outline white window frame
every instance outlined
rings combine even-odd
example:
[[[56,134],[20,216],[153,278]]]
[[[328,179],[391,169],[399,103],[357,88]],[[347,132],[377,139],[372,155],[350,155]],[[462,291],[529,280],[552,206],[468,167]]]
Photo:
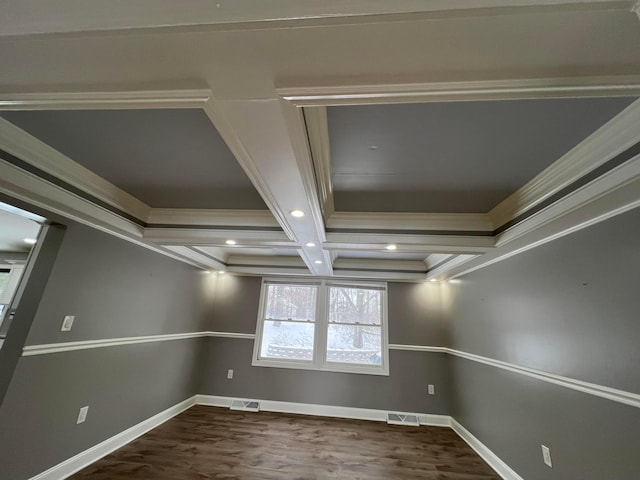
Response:
[[[261,289],[256,331],[252,361],[252,366],[284,368],[378,375],[389,376],[387,286],[386,282],[372,282],[334,279],[326,280],[297,280],[277,278],[263,278]],[[382,290],[381,309],[381,363],[377,365],[372,365],[332,362],[326,361],[328,329],[329,325],[328,316],[329,288],[333,285],[340,285],[363,288],[372,287]],[[313,360],[276,359],[268,358],[260,358],[267,293],[266,285],[273,283],[314,286],[318,286],[314,332]]]

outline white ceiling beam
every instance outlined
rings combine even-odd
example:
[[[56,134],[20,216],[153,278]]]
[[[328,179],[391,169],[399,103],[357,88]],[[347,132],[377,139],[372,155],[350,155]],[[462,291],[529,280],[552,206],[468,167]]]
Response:
[[[142,239],[143,231],[142,227],[106,209],[77,196],[61,187],[46,181],[35,175],[6,162],[0,158],[0,192],[49,212],[91,227],[161,254],[201,268],[202,264],[171,252],[153,242]]]
[[[213,99],[208,102],[205,110],[284,231],[291,241],[298,243],[303,260],[311,272],[317,275],[331,276],[331,257],[318,247],[312,248],[301,247],[308,241],[320,246],[324,240],[324,230],[321,210],[315,188],[315,183],[301,113],[298,109],[287,105],[283,106],[278,99],[266,100],[241,100],[217,101]],[[301,210],[306,214],[303,218],[295,218],[289,213],[294,210]]]
[[[327,242],[322,247],[328,250],[353,250],[391,253],[385,247],[390,244],[396,245],[396,253],[424,253],[425,255],[433,253],[484,253],[494,248],[495,242],[493,237],[488,237],[433,235],[399,235],[359,233],[342,234],[338,233],[329,233]]]
[[[266,227],[270,228],[279,227],[271,212],[267,210],[244,210],[222,209],[182,209],[160,208],[151,208],[147,220],[147,224],[182,225],[197,225],[218,226],[241,227]]]
[[[93,92],[48,92],[26,93],[0,93],[0,109],[5,110],[108,110],[113,109],[192,108],[202,108],[211,96],[211,89],[192,89],[190,90],[133,91]]]
[[[325,221],[327,221],[334,213],[334,206],[333,191],[331,176],[330,141],[329,136],[327,114],[325,106],[312,108],[304,109],[304,115],[317,185],[318,193]]]
[[[443,263],[447,260],[452,258],[454,256],[451,254],[431,254],[425,258],[424,262],[427,268],[430,269],[438,265]]]
[[[489,212],[489,216],[496,227],[503,225],[519,215],[525,212],[621,153],[640,141],[640,100],[636,100],[624,110],[585,139],[532,179]]]
[[[277,89],[278,94],[284,99],[299,107],[315,107],[319,106],[433,102],[490,100],[603,96],[640,96],[640,75],[617,75],[615,76],[590,76],[563,78],[539,78],[425,83],[370,85],[302,86],[282,86]]]
[[[364,270],[352,269],[343,269],[339,268],[334,273],[334,277],[353,279],[366,279],[373,280],[396,281],[416,282],[417,281],[425,281],[425,276],[424,272],[406,272],[402,271],[380,270],[368,269]]]
[[[28,133],[0,117],[0,148],[30,165],[67,183],[142,221],[146,220],[150,207],[136,198],[97,175]]]
[[[562,200],[547,207],[496,236],[496,246],[502,247],[528,234],[542,228],[558,219],[560,220],[572,212],[587,207],[591,204],[611,196],[612,200],[611,212],[616,214],[629,208],[628,205],[635,205],[636,202],[640,202],[640,188],[635,192],[637,196],[627,199],[627,203],[620,205],[612,201],[617,198],[621,189],[625,190],[629,184],[640,184],[640,154],[631,160],[605,174],[566,196]],[[573,231],[573,226],[569,224],[564,226],[562,231],[567,228]]]
[[[451,270],[464,264],[478,257],[478,255],[456,255],[451,257],[446,261],[442,263],[434,268],[428,271],[426,276],[427,280],[439,280],[447,278],[448,274]]]
[[[500,246],[492,251],[448,272],[448,278],[455,278],[504,260],[521,253],[600,222],[632,209],[640,207],[640,158],[636,158],[632,163],[617,169],[608,175],[609,179],[594,182],[575,194],[575,199],[568,198],[556,207],[565,209],[561,215],[554,215],[553,212],[544,220],[545,215],[542,211],[538,219],[534,217],[528,221],[541,223],[523,232],[518,228],[527,229],[526,225],[519,225],[498,236],[497,240]],[[616,183],[617,186],[598,196],[597,191],[610,182]],[[571,202],[570,208],[563,208],[564,202]]]
[[[298,243],[290,241],[283,232],[273,231],[243,230],[208,228],[186,228],[157,228],[153,227],[144,229],[143,237],[147,240],[168,245],[197,245],[227,246],[226,241],[233,240],[237,243],[233,245],[238,248],[245,247],[270,248],[282,246],[296,248]]]
[[[630,9],[629,2],[616,0],[429,0],[396,0],[392,2],[373,2],[369,0],[325,0],[321,2],[293,0],[271,0],[267,2],[252,0],[220,0],[213,2],[206,0],[182,0],[178,9],[173,0],[139,0],[135,2],[106,3],[97,1],[59,0],[54,3],[42,0],[6,0],[3,5],[3,14],[0,18],[0,31],[4,36],[33,34],[125,30],[140,28],[198,27],[241,28],[282,28],[294,23],[298,25],[328,25],[342,23],[380,22],[381,15],[402,19],[406,16],[420,14],[442,18],[458,15],[477,15],[498,14],[510,9],[536,8],[546,12],[571,8],[575,10],[614,9]]]
[[[494,231],[494,225],[487,214],[467,213],[451,213],[447,214],[435,213],[410,213],[388,212],[334,212],[328,220],[327,229],[353,229],[378,230],[382,232],[387,232],[391,230],[396,230],[401,234],[403,230],[424,231],[465,231],[490,232]]]
[[[424,275],[426,268],[424,262],[417,260],[374,259],[358,258],[338,258],[334,263],[334,269],[372,270],[393,272],[394,271],[407,271],[420,272]]]
[[[244,265],[253,265],[290,267],[305,268],[307,267],[299,256],[272,256],[250,255],[244,255],[240,252],[229,256],[227,263],[235,266]]]
[[[216,260],[211,257],[196,251],[186,246],[176,246],[166,245],[165,248],[179,255],[199,264],[200,265],[205,268],[211,268],[219,271],[223,271],[227,268],[223,263]]]

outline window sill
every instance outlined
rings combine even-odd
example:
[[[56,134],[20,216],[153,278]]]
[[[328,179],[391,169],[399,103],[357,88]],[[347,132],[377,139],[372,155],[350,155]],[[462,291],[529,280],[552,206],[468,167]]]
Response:
[[[332,363],[326,363],[321,365],[317,365],[310,362],[291,361],[264,359],[257,359],[253,358],[252,366],[263,367],[308,370],[338,373],[364,374],[373,375],[389,376],[388,366],[380,366],[370,367],[363,365],[355,365]]]

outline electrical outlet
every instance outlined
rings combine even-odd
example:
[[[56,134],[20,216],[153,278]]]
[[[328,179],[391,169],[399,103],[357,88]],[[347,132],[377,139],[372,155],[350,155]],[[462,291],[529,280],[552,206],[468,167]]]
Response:
[[[233,369],[229,369],[227,373],[227,379],[232,379],[233,377],[234,372]]]
[[[85,406],[80,409],[77,420],[77,424],[79,424],[85,422],[88,412],[89,406]]]
[[[435,395],[435,386],[433,384],[429,384],[428,387],[428,394],[431,395]]]
[[[552,467],[552,462],[551,458],[550,449],[544,445],[541,445],[542,450],[543,460],[546,465],[550,467]]]
[[[64,317],[63,322],[61,327],[61,331],[70,331],[72,327],[75,317],[76,316],[68,315]]]

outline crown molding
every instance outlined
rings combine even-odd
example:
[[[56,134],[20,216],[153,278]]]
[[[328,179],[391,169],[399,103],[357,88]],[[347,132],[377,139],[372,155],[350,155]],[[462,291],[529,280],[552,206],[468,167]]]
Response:
[[[334,268],[344,269],[365,270],[373,270],[393,272],[402,271],[413,271],[417,273],[421,273],[423,277],[426,272],[426,268],[423,261],[415,260],[376,259],[346,258],[342,258],[338,257],[334,263]]]
[[[489,235],[495,228],[488,215],[472,213],[452,213],[448,214],[436,213],[406,213],[384,212],[334,212],[328,220],[327,225],[328,229],[361,229],[387,231],[396,230],[401,234],[403,230],[422,231],[472,231],[485,232]]]
[[[443,263],[448,260],[454,256],[451,254],[439,254],[435,253],[429,255],[425,258],[424,262],[428,270]]]
[[[555,204],[524,222],[504,232],[497,237],[499,247],[459,268],[447,272],[448,278],[456,278],[504,260],[551,241],[595,224],[634,208],[640,207],[640,156],[629,163],[624,165],[584,187],[566,198],[559,204]]]
[[[496,246],[501,247],[531,232],[535,231],[556,220],[560,220],[569,213],[586,208],[596,200],[606,198],[611,194],[614,199],[614,193],[619,189],[629,185],[640,183],[640,155],[605,174],[565,197],[559,202],[553,204],[534,215],[510,228],[496,236]],[[640,188],[636,197],[627,204],[613,208],[607,218],[621,212],[621,208],[625,211],[632,208],[640,202]],[[595,219],[587,224],[594,224],[605,218]],[[580,228],[588,226],[582,222]],[[570,232],[562,230],[562,235]],[[570,227],[569,231],[576,231]],[[560,236],[556,234],[554,238]]]
[[[234,267],[243,266],[268,266],[275,267],[273,266],[290,267],[306,267],[304,261],[298,256],[272,256],[250,255],[243,255],[240,251],[238,254],[230,255],[227,260],[227,264]]]
[[[425,255],[433,253],[453,253],[458,254],[465,253],[480,254],[492,250],[495,246],[495,241],[493,237],[475,236],[426,235],[386,234],[374,233],[329,233],[327,242],[322,247],[329,250],[350,250],[388,252],[384,247],[391,243],[396,244],[398,253],[424,253]]]
[[[144,228],[104,208],[94,204],[71,193],[59,186],[42,179],[38,176],[22,169],[5,161],[0,156],[0,191],[6,194],[45,210],[97,228],[104,231],[112,231],[117,235],[122,235],[140,240]]]
[[[520,215],[591,171],[602,165],[636,143],[640,141],[640,132],[637,127],[640,122],[640,99],[636,101],[576,146],[489,212],[489,216],[497,228]]]
[[[456,101],[542,98],[604,96],[640,96],[640,75],[616,75],[606,76],[493,80],[375,85],[374,84],[322,86],[284,86],[276,89],[280,97],[299,107],[311,107],[337,105],[381,104],[388,103],[410,103]]]
[[[274,266],[262,265],[231,265],[227,268],[227,272],[234,274],[250,276],[311,276],[312,274],[303,262],[301,267],[291,267],[275,265]]]
[[[67,183],[127,213],[140,220],[144,220],[149,214],[150,207],[131,195],[102,178],[23,130],[4,119],[0,117],[0,148],[30,165]]]
[[[142,238],[143,231],[142,227],[102,207],[90,202],[71,193],[59,186],[46,181],[35,175],[6,162],[0,158],[0,192],[44,210],[97,229],[161,254],[192,265],[198,267],[203,265],[173,253],[162,247],[146,241]]]
[[[358,279],[365,280],[394,281],[399,282],[425,282],[425,272],[394,271],[383,269],[379,270],[374,268],[358,269],[341,268],[334,266],[334,273],[332,278]]]
[[[307,108],[303,110],[311,154],[317,185],[318,192],[325,220],[327,223],[334,213],[334,204],[332,187],[330,157],[330,143],[328,127],[327,113],[325,107],[316,107],[312,108]]]
[[[213,228],[180,228],[146,227],[143,234],[144,239],[163,245],[188,245],[205,246],[209,245],[226,247],[225,241],[231,238],[237,241],[236,247],[263,247],[267,248],[278,247],[298,247],[297,243],[291,242],[283,232],[279,231],[247,230],[227,228],[223,229]]]
[[[440,277],[446,277],[448,272],[454,268],[458,267],[478,257],[478,255],[468,255],[462,254],[453,256],[428,271],[426,279],[431,280],[440,280]]]
[[[253,227],[280,227],[269,210],[243,210],[221,209],[182,209],[160,208],[151,208],[147,219],[147,223],[153,225],[199,225],[208,226]]]
[[[127,91],[101,92],[58,92],[36,93],[10,93],[0,94],[0,110],[60,110],[97,109],[101,110],[110,109],[191,108],[202,108],[211,96],[211,89],[192,89],[188,90]]]
[[[225,271],[226,265],[213,257],[197,251],[187,246],[164,246],[164,248],[183,258],[187,258],[190,262],[195,263],[204,268],[212,268],[219,271]]]

